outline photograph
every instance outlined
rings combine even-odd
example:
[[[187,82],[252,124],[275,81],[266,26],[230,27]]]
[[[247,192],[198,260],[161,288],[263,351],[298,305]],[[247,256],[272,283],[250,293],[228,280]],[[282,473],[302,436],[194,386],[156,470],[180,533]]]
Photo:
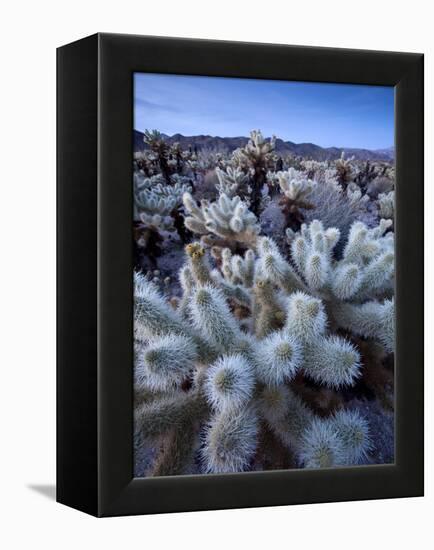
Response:
[[[197,0],[56,3],[24,0],[3,8],[2,165],[5,169],[2,191],[2,312],[2,470],[3,523],[0,532],[0,550],[78,550],[99,547],[110,550],[142,544],[162,550],[280,550],[282,543],[324,550],[434,549],[434,477],[430,470],[434,454],[434,369],[423,367],[430,362],[430,334],[434,333],[434,266],[429,249],[434,237],[434,186],[426,183],[434,179],[434,40],[428,2],[389,4],[368,0],[351,12],[339,2],[221,2],[209,6]]]
[[[394,217],[395,153],[394,86],[291,81],[135,72],[133,76],[133,105],[132,152],[134,288],[134,477],[227,474],[278,470],[356,467],[395,463],[394,322]]]

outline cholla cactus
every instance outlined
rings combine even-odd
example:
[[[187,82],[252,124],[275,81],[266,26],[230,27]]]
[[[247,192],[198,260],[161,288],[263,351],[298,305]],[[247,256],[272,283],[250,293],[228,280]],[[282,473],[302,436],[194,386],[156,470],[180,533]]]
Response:
[[[251,314],[252,302],[251,290],[254,282],[255,266],[255,254],[253,250],[249,249],[241,256],[237,254],[233,254],[229,248],[212,247],[211,253],[221,268],[210,271],[210,280],[220,288],[233,306],[233,313],[240,321]]]
[[[357,184],[364,190],[371,186],[376,180],[389,180],[393,187],[394,173],[394,166],[385,162],[374,162],[367,160],[366,162],[358,165],[357,173],[354,179]],[[379,184],[380,186],[387,183],[385,182]],[[374,184],[375,187],[378,184]],[[385,189],[386,191],[390,189]]]
[[[275,147],[275,139],[274,135],[269,141],[266,141],[259,130],[252,130],[250,134],[250,138],[246,146],[233,152],[233,162],[241,168],[252,173],[251,194],[251,208],[253,213],[258,216],[260,212],[263,187],[266,181],[266,177],[268,168],[273,166],[273,154]]]
[[[152,152],[154,152],[157,158],[161,172],[167,183],[170,184],[170,171],[168,163],[169,148],[160,132],[156,130],[145,130],[144,135],[144,141],[150,148]]]
[[[197,175],[199,167],[199,163],[198,163],[196,155],[192,155],[188,160],[187,163],[189,168],[193,175],[194,180],[197,180]]]
[[[306,468],[327,468],[336,465],[344,464],[344,458],[343,441],[338,435],[337,431],[331,423],[315,419],[304,433],[300,444],[301,448],[301,459]]]
[[[353,181],[356,176],[355,170],[352,163],[354,157],[346,159],[343,151],[341,157],[335,161],[335,166],[337,173],[337,180],[344,190],[350,182]]]
[[[394,216],[394,191],[390,191],[389,193],[383,193],[379,194],[378,198],[378,202],[379,214],[382,218],[393,220]]]
[[[318,161],[310,159],[303,159],[300,163],[302,170],[305,172],[307,179],[318,181],[327,170],[330,170],[329,163],[326,161]]]
[[[187,237],[183,221],[183,216],[180,210],[183,193],[191,191],[191,187],[187,182],[186,178],[176,178],[176,183],[170,186],[161,182],[162,178],[156,175],[150,178],[144,178],[139,174],[134,174],[134,212],[133,216],[135,223],[135,237],[137,245],[147,254],[152,263],[156,266],[156,258],[161,255],[161,245],[163,241],[162,232],[171,232],[176,229],[182,241],[185,242]]]
[[[359,210],[366,207],[366,205],[369,201],[369,195],[363,194],[361,189],[358,185],[353,182],[348,185],[346,189],[346,193],[349,200],[351,206],[356,209]]]
[[[275,139],[265,140],[259,131],[253,131],[246,146],[233,152],[171,146],[158,131],[145,133],[149,148],[134,157],[134,216],[138,267],[146,276],[135,276],[134,353],[135,445],[146,449],[146,461],[154,476],[197,473],[220,473],[293,467],[320,468],[370,463],[372,450],[382,453],[371,441],[370,425],[358,411],[365,410],[370,421],[373,410],[364,397],[388,411],[393,410],[394,295],[393,170],[388,164],[358,162],[347,158],[323,162],[275,154]],[[260,215],[265,199],[271,203],[262,219],[264,231],[274,238],[261,236]],[[151,265],[164,246],[168,253],[161,265]],[[176,279],[166,277],[175,266],[180,268]],[[184,244],[165,232],[177,230]],[[277,208],[280,201],[285,220]],[[142,258],[143,250],[152,262]]]
[[[183,197],[184,206],[188,215],[185,219],[185,226],[195,234],[203,235],[202,240],[205,245],[228,247],[235,250],[241,246],[247,248],[254,246],[259,230],[256,217],[248,208],[246,204],[237,196],[230,198],[222,193],[216,202],[201,200],[200,207],[189,193],[185,193]]]
[[[170,149],[170,154],[173,158],[175,162],[176,173],[180,174],[182,172],[185,160],[187,155],[184,152],[179,142],[174,142]]]
[[[135,214],[138,218],[134,225],[135,240],[138,247],[145,252],[150,261],[153,266],[157,267],[157,259],[162,253],[161,245],[164,239],[162,232],[174,230],[173,221],[171,213],[176,206],[176,202],[173,197],[160,197],[151,191],[145,190],[139,193],[135,198]]]
[[[144,225],[158,227],[167,231],[173,230],[173,220],[170,216],[172,212],[182,204],[182,196],[191,190],[190,186],[184,184],[180,185],[177,183],[174,187],[158,184],[150,188],[146,188],[136,193],[134,198],[135,216],[141,220]]]
[[[205,171],[213,170],[217,168],[224,169],[228,166],[228,153],[227,149],[223,148],[215,147],[202,147],[198,153],[197,157],[198,169]]]
[[[133,174],[133,186],[134,196],[135,196],[142,191],[147,190],[151,190],[159,184],[165,185],[165,180],[161,174],[156,174],[149,177],[145,176],[143,172],[139,170],[135,170]]]
[[[362,437],[350,437],[352,432],[329,427],[331,420],[318,418],[287,385],[300,373],[324,385],[334,388],[352,385],[360,374],[360,357],[356,348],[346,339],[329,333],[326,309],[321,299],[293,289],[298,285],[307,286],[295,272],[291,284],[287,281],[291,268],[279,254],[276,246],[270,239],[261,239],[258,259],[251,250],[242,258],[232,255],[230,251],[222,251],[223,276],[219,278],[211,268],[204,248],[197,243],[187,247],[188,261],[182,271],[183,297],[175,312],[151,283],[140,277],[136,279],[135,332],[139,348],[137,367],[139,371],[137,394],[155,392],[155,401],[141,402],[136,412],[137,423],[142,437],[163,437],[163,455],[167,455],[167,461],[160,459],[153,473],[167,472],[168,465],[173,463],[172,441],[180,441],[179,429],[189,434],[192,453],[197,447],[197,438],[202,439],[200,462],[202,471],[216,473],[249,470],[257,457],[260,426],[265,422],[278,439],[294,453],[300,466],[315,467],[318,443],[317,430],[321,433],[321,445],[338,446],[342,451],[319,461],[320,465],[334,466],[355,463],[363,458],[362,443],[368,440],[367,428],[360,419]],[[231,309],[233,294],[227,292],[225,284],[242,287],[249,304],[251,322],[242,324]],[[182,466],[178,461],[174,472],[184,472],[193,457],[187,452]],[[336,238],[330,230],[327,234],[330,245]],[[340,419],[343,426],[346,417],[343,412]]]
[[[342,442],[342,447],[343,455],[342,464],[358,464],[363,462],[372,448],[372,444],[371,440],[369,427],[366,421],[360,414],[355,411],[347,410],[339,410],[331,417],[330,422]]]
[[[309,197],[315,184],[313,181],[305,178],[298,172],[291,167],[288,171],[276,173],[276,177],[282,193],[279,203],[282,207],[282,211],[285,217],[285,226],[295,230],[299,228],[304,218],[302,210],[308,210],[314,208],[314,205],[309,201]]]
[[[367,160],[367,161],[363,163],[358,165],[357,173],[354,178],[354,180],[359,187],[366,191],[366,189],[370,182],[374,179],[379,175],[379,166]]]
[[[133,156],[133,165],[135,172],[139,172],[145,177],[151,177],[155,175],[157,171],[154,166],[156,158],[153,152],[147,151],[136,151]]]
[[[388,352],[392,351],[394,346],[393,335],[393,304],[394,262],[394,241],[392,232],[386,233],[391,224],[391,220],[382,220],[375,229],[368,229],[366,225],[360,222],[353,223],[341,260],[336,260],[333,256],[333,250],[340,238],[339,231],[335,228],[325,229],[320,221],[314,221],[308,226],[303,226],[299,234],[288,233],[291,243],[291,255],[298,274],[309,292],[321,298],[325,302],[331,322],[362,337],[378,339]],[[277,278],[276,283],[283,285]]]
[[[233,255],[230,249],[226,248],[221,251],[221,271],[226,281],[234,285],[242,285],[247,288],[253,287],[255,268],[255,254],[253,250],[249,249],[245,252],[244,257],[237,255]]]
[[[248,178],[245,173],[237,168],[233,168],[229,166],[225,171],[217,167],[216,169],[216,173],[218,180],[217,189],[220,194],[224,194],[231,198],[237,195],[248,204],[249,196],[251,190],[248,184]]]
[[[171,217],[171,213],[182,204],[182,198],[185,192],[191,192],[191,186],[186,183],[181,183],[178,181],[172,186],[152,182],[152,179],[145,180],[135,186],[134,205],[135,211],[134,218],[142,221],[144,225],[158,227],[167,231],[173,229],[173,220]]]

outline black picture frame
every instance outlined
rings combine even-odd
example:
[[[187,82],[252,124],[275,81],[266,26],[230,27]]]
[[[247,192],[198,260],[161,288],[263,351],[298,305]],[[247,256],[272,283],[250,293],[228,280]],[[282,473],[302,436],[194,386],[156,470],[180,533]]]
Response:
[[[423,139],[423,54],[353,50],[105,34],[97,34],[57,49],[57,191],[58,219],[57,252],[58,309],[57,394],[57,501],[97,516],[108,516],[402,497],[423,496]],[[143,72],[395,86],[396,104],[396,368],[396,459],[394,464],[318,470],[296,470],[217,475],[133,478],[133,323],[132,186],[133,72]]]

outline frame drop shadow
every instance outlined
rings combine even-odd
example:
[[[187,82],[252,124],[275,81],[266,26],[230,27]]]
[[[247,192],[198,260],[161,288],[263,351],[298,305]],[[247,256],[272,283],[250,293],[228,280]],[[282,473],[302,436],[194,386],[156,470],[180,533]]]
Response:
[[[56,500],[56,486],[53,484],[29,484],[28,483],[27,488],[42,495],[51,500]]]

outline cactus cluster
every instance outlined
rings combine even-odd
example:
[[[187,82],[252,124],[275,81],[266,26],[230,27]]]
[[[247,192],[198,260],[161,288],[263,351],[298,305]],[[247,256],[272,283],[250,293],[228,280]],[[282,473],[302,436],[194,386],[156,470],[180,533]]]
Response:
[[[203,200],[199,206],[190,193],[185,193],[183,197],[184,206],[187,214],[185,221],[186,227],[196,235],[202,235],[202,242],[208,245],[217,246],[250,246],[255,242],[260,229],[255,215],[248,208],[247,204],[241,200],[239,196],[230,197],[222,192],[217,201],[211,202]]]
[[[229,197],[238,196],[246,202],[249,203],[249,194],[252,190],[248,184],[249,179],[247,175],[241,170],[237,168],[233,168],[229,166],[224,170],[218,167],[216,169],[216,173],[218,180],[216,187],[219,194],[223,194]]]
[[[233,154],[233,164],[251,174],[251,208],[253,213],[257,216],[260,214],[262,202],[262,194],[267,175],[268,169],[274,166],[277,159],[274,154],[276,140],[275,136],[268,140],[264,138],[260,130],[253,130],[250,134],[250,139],[245,147],[235,150]]]
[[[379,213],[382,218],[393,220],[394,218],[394,191],[390,191],[389,193],[380,193],[378,196],[378,203]]]
[[[276,154],[276,138],[265,139],[260,131],[253,131],[245,146],[234,151],[198,149],[168,142],[158,131],[145,132],[145,150],[134,157],[134,222],[136,246],[145,253],[137,259],[134,286],[135,387],[135,450],[139,454],[152,449],[144,475],[212,474],[287,468],[323,468],[375,463],[377,439],[368,415],[369,403],[379,403],[388,414],[393,405],[394,298],[393,167],[387,164],[360,162],[342,155],[338,160],[320,161]],[[166,257],[177,263],[172,271]],[[262,223],[266,215],[272,223]]]
[[[281,191],[281,196],[279,202],[282,208],[282,211],[285,217],[285,227],[294,229],[298,228],[304,219],[303,210],[309,210],[315,207],[309,200],[309,196],[312,192],[313,188],[317,183],[312,180],[307,178],[305,174],[290,167],[288,171],[279,172],[275,175]]]
[[[309,376],[332,388],[351,385],[360,373],[360,357],[356,348],[344,338],[328,334],[326,310],[321,300],[301,291],[280,290],[272,281],[280,280],[269,258],[270,251],[274,261],[280,261],[272,241],[261,242],[261,253],[253,263],[251,255],[238,265],[238,269],[250,263],[250,274],[247,270],[232,283],[242,285],[249,300],[246,306],[249,323],[242,324],[236,314],[231,294],[222,289],[209,267],[205,250],[199,244],[189,245],[189,260],[182,270],[183,286],[188,296],[176,309],[172,308],[151,282],[137,275],[135,287],[135,327],[138,351],[136,394],[152,393],[152,399],[136,407],[136,425],[139,439],[159,438],[163,451],[154,474],[173,467],[173,440],[178,442],[185,429],[190,435],[188,446],[190,453],[171,470],[171,474],[186,473],[192,460],[197,460],[201,471],[212,473],[247,471],[258,459],[258,437],[263,423],[285,447],[294,453],[297,465],[308,467],[335,466],[346,464],[357,464],[369,449],[370,439],[368,426],[356,413],[340,410],[334,418],[322,419],[309,409],[290,387],[290,382],[298,375]],[[318,445],[324,447],[327,457],[318,456]],[[343,434],[358,430],[358,437],[351,438]]]

